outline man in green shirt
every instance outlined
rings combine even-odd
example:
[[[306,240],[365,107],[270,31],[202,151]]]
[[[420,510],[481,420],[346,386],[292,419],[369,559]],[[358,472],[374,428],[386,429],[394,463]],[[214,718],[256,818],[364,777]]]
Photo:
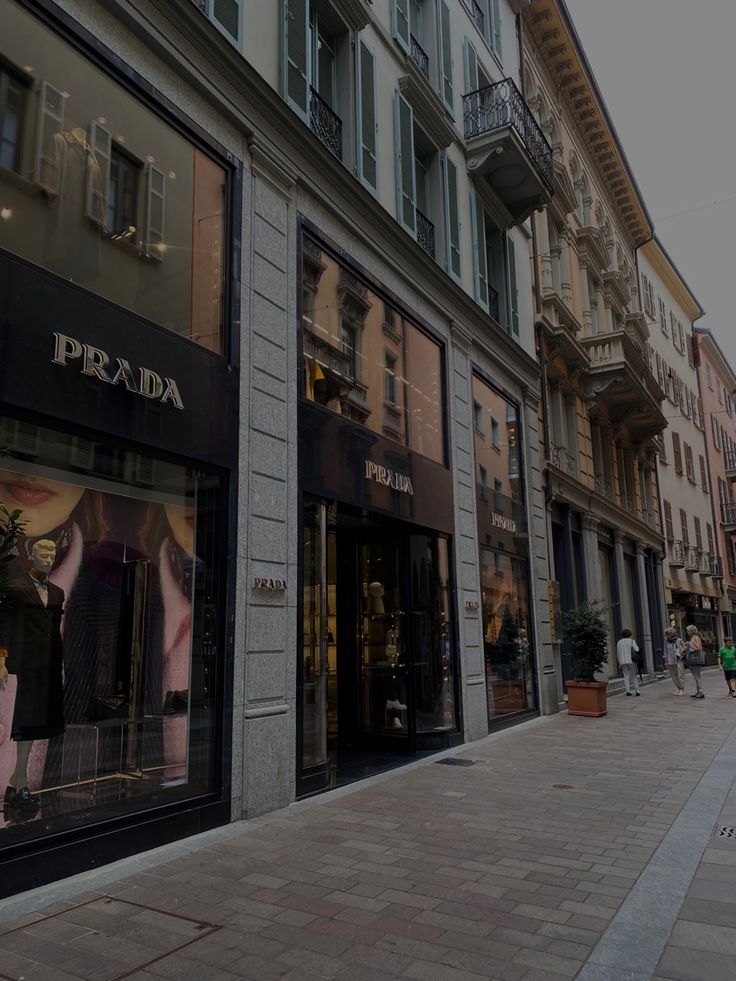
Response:
[[[731,696],[736,697],[736,648],[733,643],[733,638],[725,636],[724,645],[720,648],[718,656],[718,664],[723,670]]]

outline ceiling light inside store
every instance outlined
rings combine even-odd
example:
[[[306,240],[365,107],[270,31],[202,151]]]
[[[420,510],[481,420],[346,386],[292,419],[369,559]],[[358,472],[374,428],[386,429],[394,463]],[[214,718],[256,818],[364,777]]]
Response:
[[[24,67],[23,65],[23,70],[27,73],[31,74],[34,70],[34,66],[30,65],[25,65]]]
[[[105,125],[107,122],[107,117],[102,116],[98,116],[97,120],[101,125]]]
[[[5,221],[11,219],[13,215],[13,210],[10,208],[4,207],[0,209],[0,220]]]

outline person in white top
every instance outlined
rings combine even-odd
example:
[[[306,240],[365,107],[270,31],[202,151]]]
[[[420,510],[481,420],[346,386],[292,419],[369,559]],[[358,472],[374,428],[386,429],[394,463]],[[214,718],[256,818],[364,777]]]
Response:
[[[633,662],[632,653],[640,651],[630,629],[622,629],[621,638],[617,644],[617,660],[622,670],[627,697],[633,694],[639,697],[639,679],[635,664]]]

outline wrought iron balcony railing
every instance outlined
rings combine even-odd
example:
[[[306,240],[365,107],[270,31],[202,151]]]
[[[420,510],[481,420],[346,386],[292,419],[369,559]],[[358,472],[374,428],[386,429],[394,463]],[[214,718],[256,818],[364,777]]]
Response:
[[[342,159],[342,122],[340,118],[330,107],[314,88],[310,86],[310,115],[309,120],[311,129],[325,145],[338,159]]]
[[[469,140],[500,128],[513,127],[524,144],[530,156],[550,190],[554,188],[554,172],[552,148],[538,125],[521,93],[511,78],[507,78],[463,96],[464,136]]]
[[[712,573],[711,568],[711,557],[706,550],[701,549],[699,552],[699,570],[702,576],[711,576]]]
[[[303,333],[303,349],[306,356],[316,362],[326,372],[334,374],[350,382],[354,380],[354,373],[352,360],[350,356],[316,335],[310,329],[305,329]]]
[[[410,51],[412,59],[425,77],[429,78],[429,57],[415,37],[411,34],[410,39]]]
[[[736,503],[732,502],[723,502],[721,506],[722,524],[729,526],[736,526]]]
[[[417,236],[417,242],[424,251],[433,258],[435,258],[435,226],[426,216],[417,209],[416,212]]]
[[[550,461],[554,467],[564,472],[571,477],[577,477],[577,463],[575,457],[566,450],[565,448],[553,445],[551,449]]]
[[[693,546],[686,546],[685,563],[685,567],[687,571],[699,572],[700,568],[699,554],[697,547]]]
[[[710,556],[711,574],[712,578],[723,579],[724,577],[722,562],[718,556],[711,554]]]
[[[681,540],[674,540],[670,542],[669,555],[669,563],[671,566],[681,568],[685,566],[685,554],[686,548]]]
[[[480,5],[474,0],[469,0],[470,13],[473,20],[481,34],[484,35],[484,23],[485,19],[484,12]]]
[[[727,471],[736,471],[736,452],[730,451],[726,451],[724,455],[725,459],[725,467]]]

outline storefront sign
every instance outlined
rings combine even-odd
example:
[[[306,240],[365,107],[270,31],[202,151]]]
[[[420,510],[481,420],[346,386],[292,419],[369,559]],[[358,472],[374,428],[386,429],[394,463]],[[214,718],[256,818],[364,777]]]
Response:
[[[477,612],[479,608],[479,601],[465,601],[465,610],[473,612]]]
[[[255,577],[253,581],[253,588],[270,591],[286,591],[287,587],[287,581],[284,579],[277,579],[271,578]]]
[[[177,383],[173,378],[163,377],[153,370],[144,367],[137,369],[132,368],[128,360],[118,357],[111,363],[110,356],[103,350],[59,332],[54,332],[54,354],[52,363],[67,367],[69,360],[81,359],[81,373],[113,386],[121,385],[129,391],[149,399],[172,405],[175,409],[184,410],[184,405]]]
[[[411,480],[408,476],[399,473],[389,468],[384,467],[366,459],[365,462],[365,479],[373,481],[388,487],[401,493],[405,493],[411,496],[415,495]]]
[[[512,534],[516,534],[517,530],[517,525],[515,520],[497,512],[491,512],[492,526],[499,528]]]

